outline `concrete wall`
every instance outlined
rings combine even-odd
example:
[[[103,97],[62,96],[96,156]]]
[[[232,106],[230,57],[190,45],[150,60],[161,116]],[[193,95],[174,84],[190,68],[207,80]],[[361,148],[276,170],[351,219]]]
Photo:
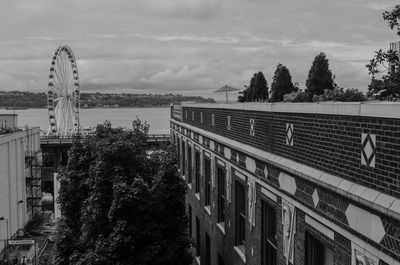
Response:
[[[25,162],[26,154],[30,154],[32,150],[39,151],[39,128],[33,128],[13,133],[0,135],[0,217],[5,217],[7,221],[0,221],[0,240],[6,239],[8,229],[8,237],[12,236],[19,228],[23,228],[27,222],[26,180],[25,180],[27,172]],[[0,242],[0,249],[3,249],[3,242]]]

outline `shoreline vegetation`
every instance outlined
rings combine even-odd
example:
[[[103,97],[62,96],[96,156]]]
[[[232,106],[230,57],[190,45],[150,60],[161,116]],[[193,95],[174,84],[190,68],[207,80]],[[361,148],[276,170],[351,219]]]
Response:
[[[178,94],[132,94],[124,93],[120,94],[112,93],[95,93],[80,93],[80,105],[81,109],[100,108],[121,108],[138,107],[136,108],[144,107],[168,107],[172,103],[177,104],[184,101],[191,101],[201,103],[213,103],[216,101],[211,98],[205,98],[198,96],[185,96]],[[18,91],[0,91],[0,108],[11,110],[32,109],[47,108],[47,97],[46,93],[38,93]]]

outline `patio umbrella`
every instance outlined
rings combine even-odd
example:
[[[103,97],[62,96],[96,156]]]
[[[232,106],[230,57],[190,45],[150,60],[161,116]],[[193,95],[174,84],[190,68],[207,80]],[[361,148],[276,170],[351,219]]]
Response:
[[[225,92],[226,94],[226,102],[228,102],[228,91],[237,91],[241,89],[236,88],[226,85],[220,88],[213,92]]]

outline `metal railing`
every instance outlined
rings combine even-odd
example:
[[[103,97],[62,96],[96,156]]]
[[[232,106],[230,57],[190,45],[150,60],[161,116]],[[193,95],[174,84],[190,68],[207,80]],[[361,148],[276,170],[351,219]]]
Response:
[[[60,143],[72,143],[73,138],[71,137],[63,137],[45,136],[41,136],[40,138],[41,144],[45,144],[45,143],[49,144]],[[162,142],[169,141],[170,141],[170,134],[148,134],[148,136],[147,140],[150,142],[159,142],[164,141]]]
[[[166,142],[170,141],[170,134],[149,134],[147,140],[149,142]]]

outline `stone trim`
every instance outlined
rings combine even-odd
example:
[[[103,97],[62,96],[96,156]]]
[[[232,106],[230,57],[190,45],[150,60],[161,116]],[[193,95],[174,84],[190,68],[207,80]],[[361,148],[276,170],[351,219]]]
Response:
[[[213,109],[231,109],[255,111],[273,112],[296,113],[329,114],[332,115],[346,115],[355,116],[378,117],[393,118],[400,119],[400,102],[323,102],[320,103],[244,103],[204,104],[195,104],[183,103],[182,107],[208,108]]]
[[[334,231],[333,231],[324,225],[320,223],[313,218],[308,215],[305,215],[305,222],[308,224],[312,227],[319,231],[323,234],[329,238],[334,241]]]

